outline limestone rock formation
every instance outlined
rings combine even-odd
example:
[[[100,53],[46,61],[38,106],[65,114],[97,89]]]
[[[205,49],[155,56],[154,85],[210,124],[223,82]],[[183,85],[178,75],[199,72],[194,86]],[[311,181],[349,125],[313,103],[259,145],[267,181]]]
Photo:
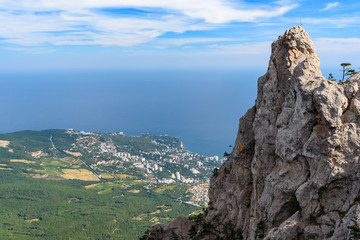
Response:
[[[183,218],[178,226],[176,222],[154,226],[150,232],[160,228],[165,230],[163,235],[152,237],[156,239],[173,239],[171,233],[177,233],[177,239],[275,239],[281,240],[302,239],[349,239],[351,232],[348,226],[355,226],[356,219],[360,220],[360,166],[359,162],[360,152],[360,74],[354,75],[343,84],[327,80],[321,75],[319,59],[310,38],[303,28],[297,26],[287,31],[272,44],[272,52],[267,73],[258,79],[258,94],[255,106],[249,110],[240,120],[237,138],[231,156],[211,178],[209,193],[210,203],[203,216],[195,223]]]

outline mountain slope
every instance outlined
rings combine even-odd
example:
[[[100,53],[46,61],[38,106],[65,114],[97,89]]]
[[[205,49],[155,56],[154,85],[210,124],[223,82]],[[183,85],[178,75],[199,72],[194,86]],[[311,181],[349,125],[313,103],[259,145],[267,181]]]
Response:
[[[211,178],[209,193],[210,203],[204,214],[194,221],[182,218],[167,224],[154,225],[147,238],[162,239],[169,239],[175,234],[180,239],[347,239],[357,228],[360,211],[360,178],[359,160],[360,148],[360,96],[359,92],[360,74],[355,75],[342,84],[326,80],[321,74],[319,59],[310,38],[303,28],[298,26],[286,31],[273,45],[267,73],[258,79],[258,94],[255,106],[249,110],[240,120],[238,135],[231,156]],[[156,233],[160,229],[166,232],[160,236]]]
[[[137,239],[154,223],[168,221],[179,215],[186,215],[198,210],[207,202],[207,192],[208,180],[212,169],[220,165],[218,158],[204,156],[185,150],[180,140],[167,135],[153,136],[146,134],[139,136],[128,136],[122,133],[113,133],[109,134],[68,130],[23,131],[0,135],[0,239],[122,239],[126,240]]]

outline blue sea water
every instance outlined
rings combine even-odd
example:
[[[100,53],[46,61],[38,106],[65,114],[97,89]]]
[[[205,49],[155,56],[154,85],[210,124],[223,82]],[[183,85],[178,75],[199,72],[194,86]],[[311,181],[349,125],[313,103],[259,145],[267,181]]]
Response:
[[[59,128],[63,129],[70,128],[100,132],[117,132],[121,131],[129,135],[138,135],[142,133],[159,134],[167,134],[181,138],[188,150],[206,155],[221,155],[226,151],[230,151],[229,145],[234,143],[238,126],[238,120],[254,103],[256,96],[257,78],[265,72],[250,70],[222,70],[126,71],[105,70],[93,71],[62,71],[24,72],[20,73],[4,72],[0,74],[0,106],[1,110],[0,123],[0,133],[30,129],[38,130]]]

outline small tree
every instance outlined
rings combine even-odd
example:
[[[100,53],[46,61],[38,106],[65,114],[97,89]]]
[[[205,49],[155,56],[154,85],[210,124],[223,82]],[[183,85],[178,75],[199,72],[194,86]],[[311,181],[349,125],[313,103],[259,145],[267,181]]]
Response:
[[[357,73],[354,69],[350,69],[350,71],[349,69],[346,75],[348,76],[351,76]]]
[[[340,83],[343,83],[345,79],[345,76],[351,76],[357,73],[354,69],[349,68],[350,65],[351,67],[351,63],[342,63],[340,64],[342,68],[341,72],[342,70],[342,81],[341,79]],[[330,78],[330,75],[329,76]]]
[[[336,80],[331,72],[330,74],[329,72],[328,80],[332,81],[336,81]]]
[[[226,152],[225,150],[224,157],[227,157],[229,160],[229,158],[231,154]]]
[[[342,70],[342,82],[344,82],[344,79],[347,74],[349,70],[352,70],[347,66],[351,66],[351,63],[342,63],[340,64],[342,68],[341,72]]]

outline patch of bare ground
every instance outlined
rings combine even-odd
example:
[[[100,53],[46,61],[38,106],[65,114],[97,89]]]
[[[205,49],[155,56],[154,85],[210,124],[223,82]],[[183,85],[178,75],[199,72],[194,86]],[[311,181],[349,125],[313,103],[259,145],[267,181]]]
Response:
[[[66,150],[63,151],[73,156],[78,157],[83,155],[79,152],[73,152]]]
[[[35,161],[31,161],[23,159],[12,159],[9,161],[13,162],[17,162],[24,163],[28,164],[35,163]]]
[[[8,146],[10,143],[10,141],[2,140],[0,140],[0,147],[4,147],[4,148],[8,147]]]
[[[64,174],[60,177],[67,179],[74,179],[86,181],[99,181],[99,180],[91,171],[84,169],[63,169],[62,171]]]
[[[38,150],[40,151],[30,152],[30,153],[32,157],[37,158],[43,157],[48,155],[49,154],[42,152],[44,151]]]

